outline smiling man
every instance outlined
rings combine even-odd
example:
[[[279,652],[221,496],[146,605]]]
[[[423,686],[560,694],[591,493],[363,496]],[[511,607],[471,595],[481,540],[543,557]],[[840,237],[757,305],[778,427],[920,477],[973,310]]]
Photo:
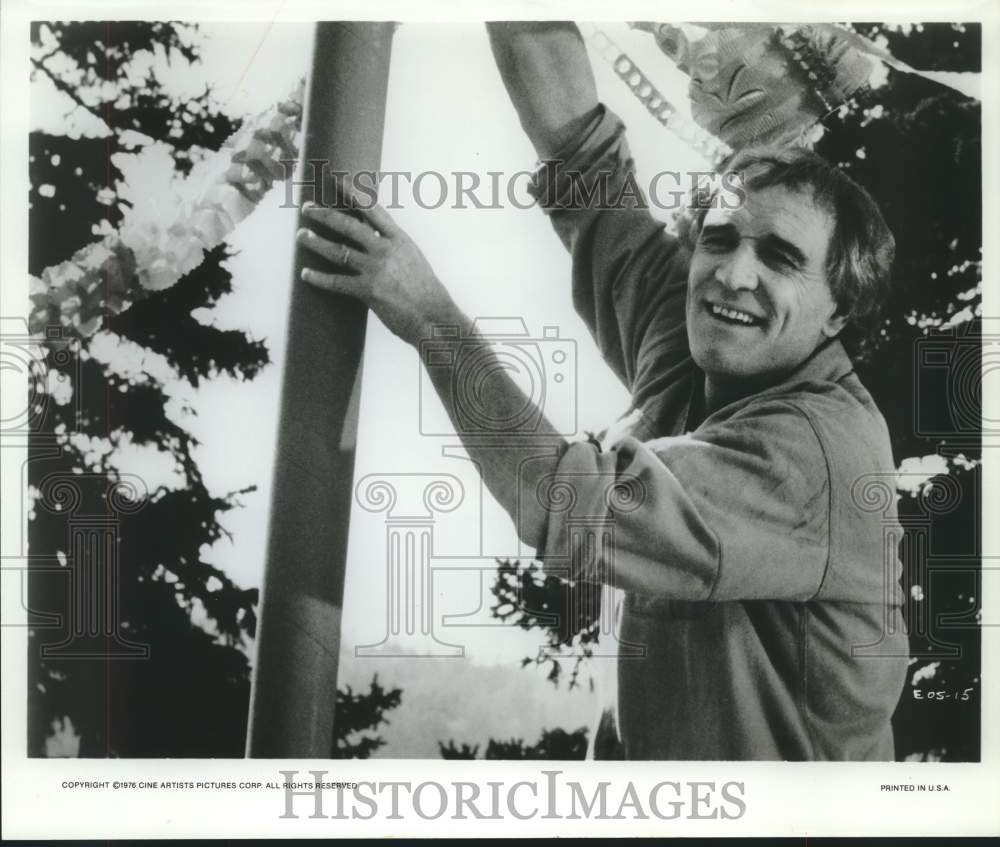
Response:
[[[717,203],[695,215],[677,239],[635,202],[622,209],[578,204],[579,190],[606,179],[612,192],[633,175],[622,123],[599,102],[578,31],[570,24],[490,24],[494,54],[523,126],[542,160],[533,189],[573,258],[572,298],[609,365],[630,389],[633,408],[601,438],[567,444],[542,417],[498,443],[495,428],[462,435],[487,484],[548,567],[561,567],[579,585],[594,581],[623,592],[615,633],[622,648],[615,675],[617,694],[592,735],[592,756],[653,759],[893,759],[892,718],[908,664],[896,549],[887,543],[895,518],[858,501],[857,486],[873,474],[892,475],[894,467],[885,423],[850,361],[872,331],[888,282],[894,242],[873,200],[839,170],[806,151],[747,151],[728,164],[743,177],[744,202],[734,209]],[[464,355],[490,355],[416,247],[380,207],[363,210],[364,223],[335,209],[309,209],[301,243],[335,266],[305,272],[307,282],[362,298],[395,333],[416,346],[444,323],[468,337]],[[482,420],[518,420],[527,399],[499,367],[489,390],[468,398],[447,368],[435,368],[432,378],[453,421],[462,403],[485,404]]]
[[[823,342],[839,334],[847,317],[840,313],[827,280],[827,253],[834,231],[834,216],[816,205],[808,187],[790,189],[780,184],[748,191],[742,208],[726,212],[717,207],[706,213],[690,265],[686,314],[693,356],[705,373],[711,374],[709,404],[715,403],[713,394],[729,384],[731,393],[740,393],[789,372],[809,357]]]

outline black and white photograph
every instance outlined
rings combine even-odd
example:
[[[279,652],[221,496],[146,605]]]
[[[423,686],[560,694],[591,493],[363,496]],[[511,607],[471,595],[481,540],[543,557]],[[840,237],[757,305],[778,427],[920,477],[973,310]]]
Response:
[[[745,20],[718,20],[720,8],[546,4],[356,8],[343,5],[103,6],[18,2],[4,6],[2,372],[4,837],[161,837],[174,830],[207,835],[611,834],[996,835],[996,687],[986,665],[997,653],[997,548],[988,517],[997,402],[990,392],[1000,331],[987,234],[996,223],[996,4],[876,5],[855,21],[831,10],[747,7]]]

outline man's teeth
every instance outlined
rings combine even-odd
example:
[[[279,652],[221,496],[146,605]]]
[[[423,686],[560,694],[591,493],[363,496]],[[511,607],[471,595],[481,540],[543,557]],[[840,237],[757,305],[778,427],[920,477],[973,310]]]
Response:
[[[759,321],[749,314],[736,310],[712,304],[711,309],[713,315],[720,316],[749,325],[755,325]]]

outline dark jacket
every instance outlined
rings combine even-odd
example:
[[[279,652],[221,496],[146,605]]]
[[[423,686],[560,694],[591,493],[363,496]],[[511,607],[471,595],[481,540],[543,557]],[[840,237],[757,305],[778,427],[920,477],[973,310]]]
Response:
[[[632,168],[620,120],[604,109],[576,142],[563,151],[562,175],[544,166],[534,183],[561,238],[573,254],[573,299],[608,362],[632,392],[634,411],[605,435],[602,446],[581,441],[568,447],[547,487],[553,492],[572,489],[572,504],[554,497],[542,557],[548,570],[605,586],[603,652],[617,652],[617,715],[605,714],[591,750],[594,754],[642,759],[773,760],[895,758],[890,720],[904,684],[909,647],[902,618],[894,467],[886,424],[837,339],[825,344],[779,384],[726,406],[701,420],[696,413],[703,377],[690,358],[684,321],[688,254],[643,208],[569,208],[570,177],[585,182],[610,173],[610,199]],[[614,616],[614,590],[621,590],[620,616]]]

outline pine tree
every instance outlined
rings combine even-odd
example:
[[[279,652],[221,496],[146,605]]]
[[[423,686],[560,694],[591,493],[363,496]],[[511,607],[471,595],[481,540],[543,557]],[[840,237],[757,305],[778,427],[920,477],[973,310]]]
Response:
[[[902,547],[907,618],[913,662],[894,720],[897,756],[963,761],[980,759],[980,605],[979,578],[981,491],[981,374],[983,330],[981,321],[982,183],[980,103],[918,76],[891,70],[885,85],[876,91],[873,105],[852,107],[835,116],[816,149],[867,188],[883,210],[897,243],[893,293],[885,311],[885,323],[870,360],[859,365],[859,374],[887,419],[896,464],[937,453],[941,472],[902,496],[898,511],[907,528]],[[927,71],[981,71],[981,26],[942,23],[907,26],[856,24],[855,29],[872,38],[883,38],[894,57]],[[945,690],[948,699],[931,708],[916,695]],[[931,547],[922,555],[917,547],[925,532]],[[935,563],[929,572],[920,560],[928,555]]]
[[[552,730],[544,729],[538,741],[527,746],[521,738],[505,740],[490,739],[482,758],[489,760],[535,760],[540,759],[569,761],[584,759],[586,754],[588,730],[585,726],[571,732],[558,728]],[[479,744],[471,747],[465,742],[458,748],[453,740],[446,744],[438,742],[442,759],[476,759],[479,749]]]
[[[28,538],[32,576],[29,582],[29,755],[232,757],[244,755],[249,695],[249,653],[255,632],[258,589],[241,587],[203,558],[203,552],[226,534],[222,521],[244,490],[220,497],[210,492],[193,457],[197,442],[167,409],[166,383],[182,379],[193,387],[222,374],[250,381],[270,362],[266,344],[239,330],[222,330],[196,319],[195,310],[210,310],[233,289],[223,245],[172,287],[155,292],[116,316],[107,316],[97,334],[80,338],[64,330],[45,342],[34,376],[47,382],[39,394],[27,469],[30,502]],[[208,85],[200,96],[180,98],[164,87],[155,70],[165,62],[198,62],[198,31],[189,24],[138,22],[35,23],[31,31],[34,86],[55,86],[65,103],[67,133],[30,133],[29,271],[36,276],[118,225],[127,202],[115,189],[124,177],[111,158],[155,143],[167,145],[175,170],[182,175],[235,131],[239,123],[220,110]],[[384,721],[384,712],[399,704],[400,691],[382,689],[375,680],[369,694],[340,693],[350,719],[337,726],[340,754],[366,756],[382,742],[374,735],[349,745],[348,736]],[[153,486],[116,468],[113,450],[132,445],[151,448],[174,469],[177,484]],[[70,130],[74,125],[92,127],[88,138]],[[117,605],[110,609],[101,598],[114,596]]]

